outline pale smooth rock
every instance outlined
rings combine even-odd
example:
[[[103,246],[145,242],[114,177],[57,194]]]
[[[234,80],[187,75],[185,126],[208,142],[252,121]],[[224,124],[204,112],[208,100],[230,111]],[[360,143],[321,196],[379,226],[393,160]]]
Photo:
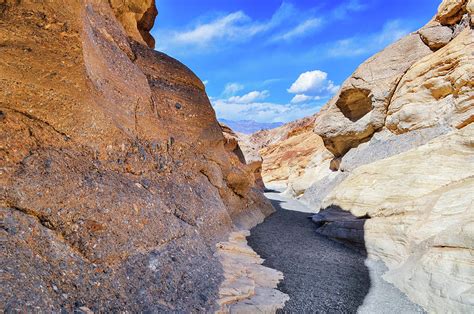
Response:
[[[381,209],[386,210],[395,210],[401,201],[414,200],[448,184],[474,176],[474,157],[473,136],[474,125],[472,124],[460,130],[437,138],[424,145],[410,151],[371,163],[357,168],[333,191],[327,196],[322,205],[327,208],[333,203],[359,217],[366,215],[373,217],[379,214]],[[432,171],[434,166],[438,166],[436,172]]]
[[[415,63],[405,75],[396,90],[388,109],[386,125],[392,131],[399,134],[417,129],[431,127],[437,125],[447,125],[460,128],[474,121],[474,54],[474,31],[466,27],[461,33],[447,45],[439,50]]]
[[[432,22],[418,31],[424,43],[429,46],[432,50],[436,50],[444,46],[449,43],[453,36],[453,30],[449,27],[441,25],[439,22]]]
[[[246,236],[250,235],[249,231],[243,230],[230,233],[228,242],[221,242],[216,245],[217,250],[216,254],[223,267],[224,273],[224,279],[219,289],[219,298],[217,302],[219,306],[217,313],[275,313],[278,309],[282,309],[289,297],[276,289],[277,285],[283,278],[283,274],[276,270],[262,266],[263,260],[247,245]]]
[[[340,184],[333,190],[323,202],[323,207],[337,206],[357,217],[364,218],[364,245],[370,257],[382,259],[390,269],[384,278],[394,284],[414,301],[429,311],[438,312],[469,312],[473,305],[474,263],[474,124],[470,124],[462,129],[437,138],[424,145],[398,155],[358,167]],[[328,236],[342,236],[353,242],[359,242],[360,234],[353,234],[354,229],[342,221],[325,230]]]
[[[340,91],[322,110],[315,120],[315,132],[323,138],[326,148],[336,156],[344,155],[350,149],[369,139],[378,130],[383,127],[386,115],[386,111],[393,93],[397,86],[399,81],[408,69],[418,60],[432,53],[429,47],[425,45],[418,34],[413,33],[392,44],[366,61],[344,82]]]
[[[301,197],[308,188],[317,182],[321,180],[332,173],[333,171],[330,170],[329,165],[333,156],[328,150],[324,149],[318,149],[313,155],[310,160],[308,164],[301,173],[295,174],[290,175],[287,185],[287,189],[285,190],[285,194],[290,196],[297,197]]]
[[[454,129],[446,126],[438,126],[434,127],[416,130],[398,135],[394,134],[386,129],[382,131],[375,133],[369,142],[364,143],[355,148],[351,149],[347,154],[343,156],[340,168],[341,171],[348,172],[352,171],[358,167],[367,164],[402,153],[411,149],[425,144],[436,137],[443,135],[453,130]]]

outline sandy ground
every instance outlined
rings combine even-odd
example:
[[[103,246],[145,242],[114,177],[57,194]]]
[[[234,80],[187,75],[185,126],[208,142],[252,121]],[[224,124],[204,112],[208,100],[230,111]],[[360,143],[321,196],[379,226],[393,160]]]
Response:
[[[251,235],[248,239],[249,245],[262,257],[266,259],[263,265],[282,271],[285,278],[277,288],[291,297],[287,304],[282,312],[295,313],[423,313],[423,309],[414,304],[402,293],[392,285],[384,281],[381,277],[386,270],[383,263],[369,260],[361,253],[316,233],[314,223],[308,218],[312,211],[300,202],[296,200],[288,198],[277,192],[270,192],[265,195],[271,200],[277,211],[261,224],[251,230]]]

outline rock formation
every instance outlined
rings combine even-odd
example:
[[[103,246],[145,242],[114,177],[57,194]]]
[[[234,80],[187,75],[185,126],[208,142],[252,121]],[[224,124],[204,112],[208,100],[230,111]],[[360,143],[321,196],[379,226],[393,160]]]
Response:
[[[245,136],[244,134],[237,134],[227,126],[221,123],[221,127],[225,138],[225,147],[227,151],[231,152],[238,157],[239,161],[244,164],[248,166],[246,168],[250,174],[242,177],[247,177],[249,178],[253,176],[253,181],[256,186],[262,191],[265,189],[264,182],[263,182],[261,173],[262,167],[262,159],[257,150],[252,146],[248,144],[250,142],[242,140]]]
[[[323,172],[325,176],[329,171],[325,171],[328,167],[330,161],[333,156],[324,146],[321,137],[314,133],[312,129],[314,124],[315,116],[292,122],[278,128],[260,131],[251,135],[239,135],[239,141],[242,147],[250,147],[246,150],[251,150],[254,155],[259,154],[263,157],[262,170],[262,174],[263,180],[267,187],[272,187],[286,190],[287,193],[294,196],[299,196],[314,182],[320,178]]]
[[[321,233],[340,239],[364,245],[370,257],[381,258],[391,270],[384,277],[406,293],[412,300],[430,310],[440,309],[456,312],[469,312],[473,305],[474,267],[474,199],[472,191],[474,186],[474,147],[472,141],[474,137],[474,124],[435,139],[424,145],[403,153],[356,168],[346,179],[330,192],[322,204],[322,208],[328,208],[323,219],[316,217],[318,223],[324,222]],[[352,220],[342,219],[330,210],[335,205],[351,213]],[[363,232],[355,232],[363,224]],[[438,167],[433,171],[434,165],[443,165]]]
[[[216,253],[224,267],[224,275],[225,279],[222,283],[219,292],[220,297],[218,301],[220,308],[218,313],[274,313],[279,309],[283,308],[286,301],[288,301],[289,297],[276,289],[277,285],[283,278],[283,274],[273,269],[262,266],[264,260],[247,245],[246,237],[251,233],[247,231],[233,232],[230,236],[228,242],[222,242],[217,245],[218,249]]]
[[[317,225],[317,232],[349,244],[364,247],[370,258],[383,260],[389,269],[384,278],[407,294],[410,299],[432,312],[470,312],[474,306],[474,192],[474,147],[473,143],[474,133],[474,33],[473,28],[474,0],[443,0],[434,18],[425,26],[401,39],[367,60],[343,84],[340,90],[315,117],[314,128],[316,136],[307,132],[294,143],[286,137],[279,139],[262,149],[264,181],[269,172],[276,177],[283,170],[271,168],[275,163],[279,163],[283,155],[297,150],[299,143],[312,139],[314,149],[306,154],[313,160],[304,166],[287,170],[296,174],[309,173],[312,185],[296,193],[318,213],[313,218]],[[323,158],[318,148],[319,135],[327,149]],[[295,164],[300,162],[297,156],[292,156],[285,164]],[[286,181],[292,175],[286,174],[280,177]]]
[[[345,81],[337,95],[325,107],[315,122],[315,132],[322,137],[328,149],[336,156],[342,156],[349,150],[370,139],[374,133],[386,127],[398,133],[441,124],[446,124],[459,128],[473,121],[474,109],[470,105],[473,95],[473,58],[470,52],[473,48],[473,39],[472,30],[469,26],[469,16],[466,12],[467,1],[444,1],[439,8],[439,13],[424,27],[418,31],[408,35],[367,60]]]
[[[157,13],[153,0],[115,1],[86,0],[82,1],[18,1],[2,0],[0,4],[0,97],[1,171],[0,200],[2,220],[2,290],[0,303],[3,311],[121,311],[182,312],[209,311],[215,308],[223,272],[218,257],[214,256],[216,242],[227,239],[228,233],[237,227],[245,228],[254,225],[273,210],[254,183],[253,170],[239,160],[239,156],[225,148],[225,140],[201,81],[186,67],[169,56],[150,49],[154,42],[148,32]]]

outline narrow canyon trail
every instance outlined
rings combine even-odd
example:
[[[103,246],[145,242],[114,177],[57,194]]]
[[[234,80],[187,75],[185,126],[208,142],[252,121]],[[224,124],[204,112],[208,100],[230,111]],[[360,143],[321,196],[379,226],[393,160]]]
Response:
[[[423,313],[423,309],[414,304],[394,286],[384,281],[381,277],[386,269],[382,263],[367,259],[363,251],[358,252],[342,244],[329,239],[317,233],[315,224],[309,218],[311,210],[299,201],[285,196],[276,191],[264,193],[271,201],[277,211],[270,216],[262,223],[251,230],[251,236],[247,238],[249,244],[265,261],[263,265],[283,272],[284,279],[277,288],[291,297],[282,312],[297,313],[331,312],[344,313],[401,313]]]

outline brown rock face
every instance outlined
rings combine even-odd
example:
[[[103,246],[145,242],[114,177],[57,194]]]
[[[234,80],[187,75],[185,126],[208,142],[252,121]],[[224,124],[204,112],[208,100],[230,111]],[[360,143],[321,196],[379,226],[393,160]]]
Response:
[[[259,153],[255,146],[247,140],[248,135],[242,134],[237,134],[227,126],[221,123],[221,127],[225,138],[225,147],[228,152],[232,152],[242,163],[246,165],[246,170],[248,173],[245,177],[253,177],[253,181],[256,186],[262,191],[266,188],[262,179],[262,158]]]
[[[153,27],[155,19],[158,14],[158,11],[155,4],[155,0],[109,0],[109,3],[113,10],[115,15],[122,25],[129,36],[139,42],[146,43],[150,48],[154,48],[155,44],[155,40],[149,33]]]
[[[72,311],[83,306],[95,311],[208,311],[214,307],[222,271],[214,252],[214,243],[225,238],[234,225],[250,227],[273,210],[259,192],[245,165],[224,148],[225,140],[200,80],[184,65],[164,54],[154,51],[139,43],[146,39],[135,36],[151,27],[153,1],[91,1],[57,1],[44,2],[17,1],[0,3],[0,109],[1,159],[0,202],[2,221],[2,289],[2,310],[53,311]]]

